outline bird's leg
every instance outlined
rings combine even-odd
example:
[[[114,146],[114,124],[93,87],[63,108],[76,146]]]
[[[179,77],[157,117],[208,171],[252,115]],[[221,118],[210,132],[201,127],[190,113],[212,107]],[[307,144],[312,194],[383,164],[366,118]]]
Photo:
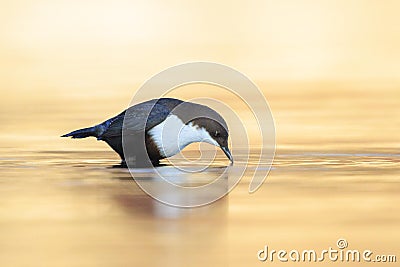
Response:
[[[121,167],[126,168],[128,167],[126,162],[125,159],[121,159],[121,164],[120,162]]]
[[[160,163],[158,159],[156,160],[152,160],[151,162],[154,167],[160,166]]]

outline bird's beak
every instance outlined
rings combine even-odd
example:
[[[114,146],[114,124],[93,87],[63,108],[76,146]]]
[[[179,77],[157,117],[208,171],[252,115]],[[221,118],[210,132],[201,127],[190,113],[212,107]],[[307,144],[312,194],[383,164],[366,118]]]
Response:
[[[226,146],[222,147],[221,145],[221,148],[230,161],[233,163],[233,161],[234,161],[231,153],[228,147],[227,146],[225,147]]]

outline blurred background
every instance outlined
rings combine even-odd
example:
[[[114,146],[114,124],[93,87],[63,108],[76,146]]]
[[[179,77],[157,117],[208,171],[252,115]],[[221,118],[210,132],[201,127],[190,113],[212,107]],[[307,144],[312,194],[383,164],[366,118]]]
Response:
[[[78,118],[86,121],[76,127],[98,122],[119,112],[129,104],[135,90],[151,76],[168,67],[188,61],[210,61],[228,65],[247,75],[261,88],[270,104],[278,126],[278,145],[318,139],[331,142],[344,141],[359,142],[362,138],[372,142],[384,142],[391,147],[397,140],[396,128],[399,123],[400,46],[399,20],[397,15],[400,5],[398,1],[295,1],[248,1],[244,2],[184,1],[145,1],[24,1],[1,1],[0,47],[2,135],[27,135],[6,121],[34,123],[25,129],[34,135],[53,134],[58,135],[71,129],[56,124],[61,121],[78,119],[68,118],[68,114],[82,108]],[[24,120],[25,116],[34,112],[41,115],[34,120]]]
[[[1,159],[0,258],[6,266],[50,266],[166,265],[208,264],[257,265],[256,252],[269,242],[283,249],[308,248],[325,249],[342,236],[350,238],[349,244],[382,252],[399,252],[399,223],[398,192],[399,187],[400,69],[400,2],[395,0],[309,1],[126,1],[0,0],[0,141]],[[136,89],[153,75],[168,67],[189,61],[213,61],[230,66],[244,73],[258,85],[268,101],[275,119],[277,151],[274,167],[265,185],[255,195],[247,196],[248,179],[217,205],[191,211],[165,207],[144,195],[131,180],[128,172],[108,168],[119,160],[104,144],[91,139],[77,141],[58,138],[64,133],[101,122],[128,107]],[[184,86],[174,95],[185,99],[201,96],[218,98],[231,105],[251,124],[251,114],[231,96],[212,86]],[[255,126],[250,125],[249,136],[256,135]],[[154,262],[154,250],[160,258]]]

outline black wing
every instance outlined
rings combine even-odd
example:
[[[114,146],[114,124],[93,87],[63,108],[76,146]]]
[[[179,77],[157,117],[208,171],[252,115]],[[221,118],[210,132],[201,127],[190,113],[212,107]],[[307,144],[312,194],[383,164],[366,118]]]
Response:
[[[103,132],[98,138],[99,140],[103,140],[111,137],[122,136],[122,127],[123,127],[130,132],[134,133],[138,133],[144,130],[149,130],[160,123],[166,119],[175,105],[164,105],[166,99],[154,99],[133,106],[129,108],[120,114],[108,120],[101,124],[104,128]],[[174,104],[177,105],[183,101],[177,100]],[[125,119],[125,126],[124,123],[124,117]]]

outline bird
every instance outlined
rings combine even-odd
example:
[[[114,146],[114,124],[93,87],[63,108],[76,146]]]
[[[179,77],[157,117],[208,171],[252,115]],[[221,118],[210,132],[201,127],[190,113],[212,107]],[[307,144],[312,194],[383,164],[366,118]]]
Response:
[[[196,103],[173,98],[160,98],[149,100],[132,106],[115,116],[101,123],[94,126],[73,131],[60,137],[84,138],[89,137],[94,137],[98,140],[106,142],[121,158],[121,166],[125,167],[129,166],[140,167],[146,162],[154,166],[160,166],[160,160],[173,156],[178,153],[191,143],[200,142],[206,142],[220,148],[233,165],[233,157],[229,149],[228,141],[229,135],[227,124],[221,115],[214,110],[207,106]]]

